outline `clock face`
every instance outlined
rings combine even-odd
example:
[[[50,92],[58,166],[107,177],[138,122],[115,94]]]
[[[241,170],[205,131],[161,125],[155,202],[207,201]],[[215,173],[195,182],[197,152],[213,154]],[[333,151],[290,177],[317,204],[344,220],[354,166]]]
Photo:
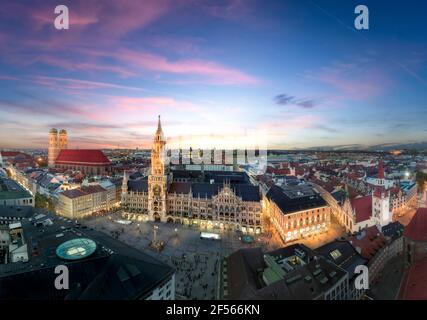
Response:
[[[158,196],[159,194],[160,196],[160,191],[161,191],[160,187],[157,185],[153,187],[153,191],[154,195]]]

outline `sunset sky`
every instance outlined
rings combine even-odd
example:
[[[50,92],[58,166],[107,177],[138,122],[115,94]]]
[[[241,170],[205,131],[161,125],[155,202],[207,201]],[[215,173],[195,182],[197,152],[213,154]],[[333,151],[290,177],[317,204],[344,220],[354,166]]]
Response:
[[[243,146],[254,142],[256,136],[272,148],[303,148],[313,146],[427,142],[427,1],[362,1],[370,9],[370,30],[358,31],[354,29],[354,9],[361,1],[299,0],[268,1],[236,0],[225,1],[189,0],[154,1],[116,0],[31,1],[1,0],[0,5],[0,148],[47,147],[48,132],[51,127],[68,129],[70,147],[89,148],[145,148],[150,145],[156,127],[157,115],[161,115],[165,136],[184,146],[203,147]],[[53,23],[55,18],[54,9],[57,4],[67,5],[70,11],[70,30],[55,30]]]

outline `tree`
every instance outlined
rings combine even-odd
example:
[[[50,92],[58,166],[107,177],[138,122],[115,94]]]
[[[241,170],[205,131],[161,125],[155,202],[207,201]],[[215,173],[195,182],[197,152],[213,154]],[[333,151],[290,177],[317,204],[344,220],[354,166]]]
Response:
[[[44,209],[50,212],[55,212],[55,207],[53,202],[52,199],[49,198],[39,193],[36,193],[35,198],[35,207],[37,208]]]

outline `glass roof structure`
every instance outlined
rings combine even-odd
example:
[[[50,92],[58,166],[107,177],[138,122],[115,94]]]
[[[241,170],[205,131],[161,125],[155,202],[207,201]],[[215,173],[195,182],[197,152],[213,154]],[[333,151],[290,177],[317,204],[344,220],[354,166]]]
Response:
[[[78,239],[73,239],[65,242],[58,246],[56,250],[56,255],[60,258],[66,260],[79,260],[88,257],[94,253],[96,249],[96,243],[92,240],[85,238],[76,238]]]

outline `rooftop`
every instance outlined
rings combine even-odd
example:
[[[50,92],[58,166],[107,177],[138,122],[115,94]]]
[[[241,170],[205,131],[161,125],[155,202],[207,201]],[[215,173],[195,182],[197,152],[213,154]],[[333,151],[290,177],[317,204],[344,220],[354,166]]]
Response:
[[[183,171],[172,171],[174,180],[179,180],[171,183],[168,193],[187,194],[192,193],[193,198],[211,198],[216,195],[224,188],[224,183],[226,183],[237,196],[242,198],[243,201],[260,201],[260,195],[258,186],[252,185],[247,178],[246,174],[239,172],[224,172],[218,171],[206,172],[203,176],[200,171]],[[146,177],[128,181],[128,190],[136,192],[148,192],[148,181]]]
[[[67,219],[50,214],[45,214],[29,219],[24,219],[22,223],[30,260],[25,263],[20,262],[0,265],[0,299],[10,300],[43,299],[56,300],[73,299],[99,299],[112,300],[145,298],[150,293],[152,289],[165,282],[174,272],[173,268],[156,259],[105,234],[80,225]],[[59,264],[69,267],[70,277],[76,280],[70,282],[70,290],[58,290],[53,286],[46,286],[47,282],[53,284],[56,276],[53,270]],[[45,223],[48,219],[52,223]],[[86,249],[84,253],[80,248]]]
[[[17,219],[28,218],[32,216],[34,212],[34,208],[29,206],[0,206],[0,217],[8,217]]]
[[[235,252],[229,256],[226,260],[227,271],[228,299],[298,299],[303,300],[322,299],[324,294],[339,281],[348,274],[342,269],[326,259],[322,257],[316,257],[312,250],[300,244],[297,244],[271,252],[263,253],[260,248],[242,249]]]
[[[267,194],[267,198],[275,202],[282,212],[283,214],[287,214],[304,210],[307,210],[315,208],[322,207],[327,205],[326,201],[316,192],[312,188],[308,186],[287,186],[283,188],[273,185],[270,189]]]
[[[367,260],[362,257],[356,250],[350,242],[345,240],[335,240],[320,247],[314,250],[318,254],[330,260],[348,272],[350,279],[354,277],[354,271],[356,266],[361,265],[367,264]]]
[[[87,166],[100,165],[110,165],[111,163],[110,161],[101,150],[79,149],[62,149],[59,154],[55,162],[57,164],[79,164]]]
[[[392,240],[394,240],[402,236],[404,231],[404,227],[399,221],[395,221],[395,222],[390,223],[387,225],[382,227],[381,231],[383,235],[391,239]]]
[[[351,205],[354,210],[355,210],[356,216],[356,223],[362,222],[370,219],[370,218],[372,214],[372,196],[368,195],[363,197],[355,198],[351,200]]]
[[[23,198],[28,198],[33,196],[26,190],[13,180],[6,178],[0,178],[0,200],[14,199]]]
[[[405,228],[404,232],[404,236],[411,239],[411,240],[418,241],[427,241],[427,208],[419,208],[416,213],[412,218],[408,225]]]
[[[96,243],[90,239],[84,238],[77,238],[75,239],[69,240],[63,243],[57,247],[56,251],[56,255],[60,258],[64,260],[79,260],[88,257],[94,253],[96,249]]]
[[[105,189],[98,185],[93,185],[89,186],[85,186],[75,189],[66,190],[60,194],[68,198],[72,199],[91,194],[106,191]]]
[[[384,236],[378,229],[375,225],[364,229],[357,234],[350,237],[348,239],[352,245],[356,248],[360,248],[360,252],[362,256],[366,259],[370,260],[375,256],[378,251],[386,245],[386,240]]]

